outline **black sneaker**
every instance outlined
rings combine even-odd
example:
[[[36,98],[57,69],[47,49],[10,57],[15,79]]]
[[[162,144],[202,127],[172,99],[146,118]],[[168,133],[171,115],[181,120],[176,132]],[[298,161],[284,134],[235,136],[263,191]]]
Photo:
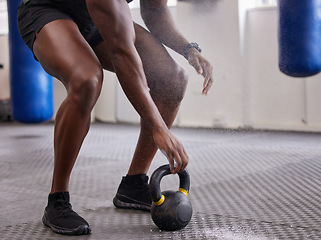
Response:
[[[150,194],[148,182],[148,176],[145,174],[140,174],[138,175],[128,175],[125,177],[123,177],[119,187],[116,195],[113,200],[115,207],[119,208],[140,210],[149,212],[151,207],[152,200]]]
[[[53,194],[49,194],[47,207],[45,208],[44,215],[42,219],[44,225],[51,228],[55,232],[60,234],[71,235],[79,235],[90,234],[91,230],[86,220],[85,220],[72,210],[72,207],[70,203],[70,198],[68,192],[58,192]]]

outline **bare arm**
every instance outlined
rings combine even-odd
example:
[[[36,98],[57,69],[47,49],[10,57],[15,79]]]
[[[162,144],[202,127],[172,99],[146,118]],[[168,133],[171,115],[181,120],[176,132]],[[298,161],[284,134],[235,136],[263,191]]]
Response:
[[[164,44],[178,53],[182,55],[184,54],[184,50],[186,46],[189,42],[187,40],[178,30],[175,25],[174,20],[167,5],[167,0],[140,0],[141,10],[141,14],[144,21],[147,27],[155,37],[159,40]]]
[[[89,12],[93,20],[100,32],[106,44],[108,53],[120,83],[126,95],[136,110],[142,118],[150,123],[153,133],[154,141],[162,152],[168,157],[173,173],[183,170],[186,166],[188,161],[185,151],[182,145],[171,133],[164,122],[156,106],[151,97],[144,72],[141,60],[134,46],[135,36],[134,28],[129,8],[125,0],[86,0]],[[174,161],[176,161],[177,166],[174,171]]]
[[[141,6],[141,11],[142,17],[147,27],[154,36],[161,42],[178,53],[184,55],[185,48],[189,43],[184,36],[180,33],[176,27],[172,16],[167,5],[167,0],[140,0]],[[203,94],[207,94],[212,85],[213,81],[213,68],[209,62],[194,48],[190,48],[188,55],[189,64],[193,66],[200,75],[201,73],[204,77]]]

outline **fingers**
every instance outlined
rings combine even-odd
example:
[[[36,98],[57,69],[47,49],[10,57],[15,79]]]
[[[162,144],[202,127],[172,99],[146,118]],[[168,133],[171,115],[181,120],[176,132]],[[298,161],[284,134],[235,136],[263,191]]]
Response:
[[[182,161],[181,156],[177,153],[179,152],[174,152],[174,158],[176,165],[172,172],[174,174],[178,173],[179,172],[183,170],[181,170],[182,166]]]
[[[213,82],[213,68],[209,62],[203,57],[200,55],[196,55],[193,57],[189,58],[189,62],[191,66],[192,65],[198,73],[199,74],[203,75],[204,79],[202,94],[207,95],[209,91],[212,86]]]
[[[171,171],[174,175],[175,174],[184,170],[188,164],[188,156],[183,146],[179,143],[179,144],[175,150],[173,150],[171,154],[167,154],[171,156],[172,157],[168,157],[169,162]]]
[[[213,69],[211,65],[206,61],[204,61],[203,64],[203,68],[204,70],[202,75],[204,76],[204,80],[202,94],[207,95],[209,91],[212,86],[213,82]]]
[[[167,156],[169,163],[171,172],[174,174],[175,174],[175,170],[173,169],[175,169],[174,164],[174,158],[172,157]]]
[[[186,167],[188,163],[188,156],[181,142],[167,129],[160,130],[156,129],[154,129],[159,131],[153,131],[153,136],[155,143],[159,149],[167,158],[169,162],[171,173],[175,174],[184,170]]]
[[[183,151],[182,157],[183,156],[182,160],[183,158],[182,162],[182,166],[181,171],[183,171],[187,166],[189,162],[188,154],[186,152],[184,148]]]
[[[212,86],[213,82],[212,76],[210,74],[206,74],[205,77],[204,81],[203,86],[202,94],[207,95],[209,91]]]

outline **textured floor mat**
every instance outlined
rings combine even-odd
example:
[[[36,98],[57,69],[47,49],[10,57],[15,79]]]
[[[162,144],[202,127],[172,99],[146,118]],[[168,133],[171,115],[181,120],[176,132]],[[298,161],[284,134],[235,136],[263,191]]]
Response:
[[[321,239],[321,200],[321,134],[313,133],[214,130],[202,129],[173,129],[174,133],[181,139],[190,157],[189,171],[191,176],[191,189],[189,197],[193,205],[193,218],[185,229],[175,232],[160,231],[153,223],[149,213],[115,209],[112,201],[122,176],[126,174],[139,132],[138,126],[119,125],[96,123],[92,125],[72,174],[70,190],[73,208],[90,223],[93,233],[87,236],[69,237],[55,234],[41,224],[41,220],[51,182],[53,162],[53,124],[29,125],[22,125],[14,123],[0,123],[0,239],[115,239],[229,239],[233,240],[298,239]],[[161,184],[162,190],[176,190],[178,186],[178,176],[165,176]],[[168,161],[158,152],[149,173]]]

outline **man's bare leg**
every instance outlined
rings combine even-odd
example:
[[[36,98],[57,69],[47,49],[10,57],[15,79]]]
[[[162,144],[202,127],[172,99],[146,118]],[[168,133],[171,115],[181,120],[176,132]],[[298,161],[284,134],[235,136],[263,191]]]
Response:
[[[69,198],[69,181],[71,172],[83,141],[88,131],[90,122],[90,114],[100,92],[102,81],[102,70],[98,60],[89,46],[85,41],[79,32],[77,25],[73,22],[69,20],[56,20],[44,26],[38,34],[34,44],[34,52],[44,69],[50,74],[60,79],[66,88],[68,95],[60,107],[55,120],[54,149],[54,170],[51,190],[48,199],[48,203],[42,220],[45,226],[50,227],[53,231],[61,234],[74,235],[87,234],[91,231],[89,225],[85,220],[72,210]]]
[[[72,21],[66,20],[58,20],[48,24],[40,31],[34,44],[34,51],[45,70],[50,74],[60,79],[66,88],[67,92],[67,96],[59,108],[55,121],[55,133],[54,137],[55,159],[53,179],[51,193],[58,192],[68,191],[70,174],[75,162],[82,143],[89,129],[91,111],[97,99],[101,89],[102,73],[98,60],[88,45],[80,34],[77,27]],[[65,36],[62,39],[58,36]]]
[[[170,127],[175,119],[186,89],[187,81],[187,76],[185,72],[171,57],[163,46],[147,31],[139,25],[134,24],[135,28],[136,38],[135,46],[142,61],[144,70],[150,91],[150,93],[165,123]],[[131,208],[149,211],[151,202],[147,181],[148,179],[146,175],[155,154],[158,148],[155,143],[152,135],[151,126],[146,122],[141,120],[141,131],[127,176],[123,178],[114,201],[115,206],[122,208]],[[101,42],[94,50],[100,61],[103,68],[112,71],[113,69],[110,59],[108,59],[108,52],[105,43]],[[136,189],[132,196],[125,195],[127,190],[131,191],[132,189]],[[182,168],[186,168],[187,162],[184,162]],[[124,190],[122,186],[125,186]]]
[[[136,48],[142,60],[146,76],[149,86],[151,94],[155,103],[165,122],[170,129],[175,119],[185,92],[187,83],[187,76],[185,72],[171,57],[163,46],[147,31],[138,25],[135,25],[136,37]],[[141,121],[141,130],[134,155],[127,175],[145,174],[147,173],[154,156],[158,149],[154,142],[151,129],[147,122]]]
[[[150,91],[150,93],[166,125],[170,128],[175,118],[184,95],[187,83],[187,76],[185,72],[171,57],[163,46],[147,31],[135,23],[136,42],[135,45],[143,64],[144,70]],[[123,178],[114,200],[114,205],[119,208],[129,208],[149,211],[151,202],[148,185],[148,178],[146,175],[155,154],[158,148],[155,143],[153,138],[151,126],[146,122],[141,119],[141,131],[127,176]],[[105,44],[103,42],[94,49],[102,65],[105,69],[112,70],[111,64],[107,56]],[[187,163],[186,161],[182,167],[185,168]]]

